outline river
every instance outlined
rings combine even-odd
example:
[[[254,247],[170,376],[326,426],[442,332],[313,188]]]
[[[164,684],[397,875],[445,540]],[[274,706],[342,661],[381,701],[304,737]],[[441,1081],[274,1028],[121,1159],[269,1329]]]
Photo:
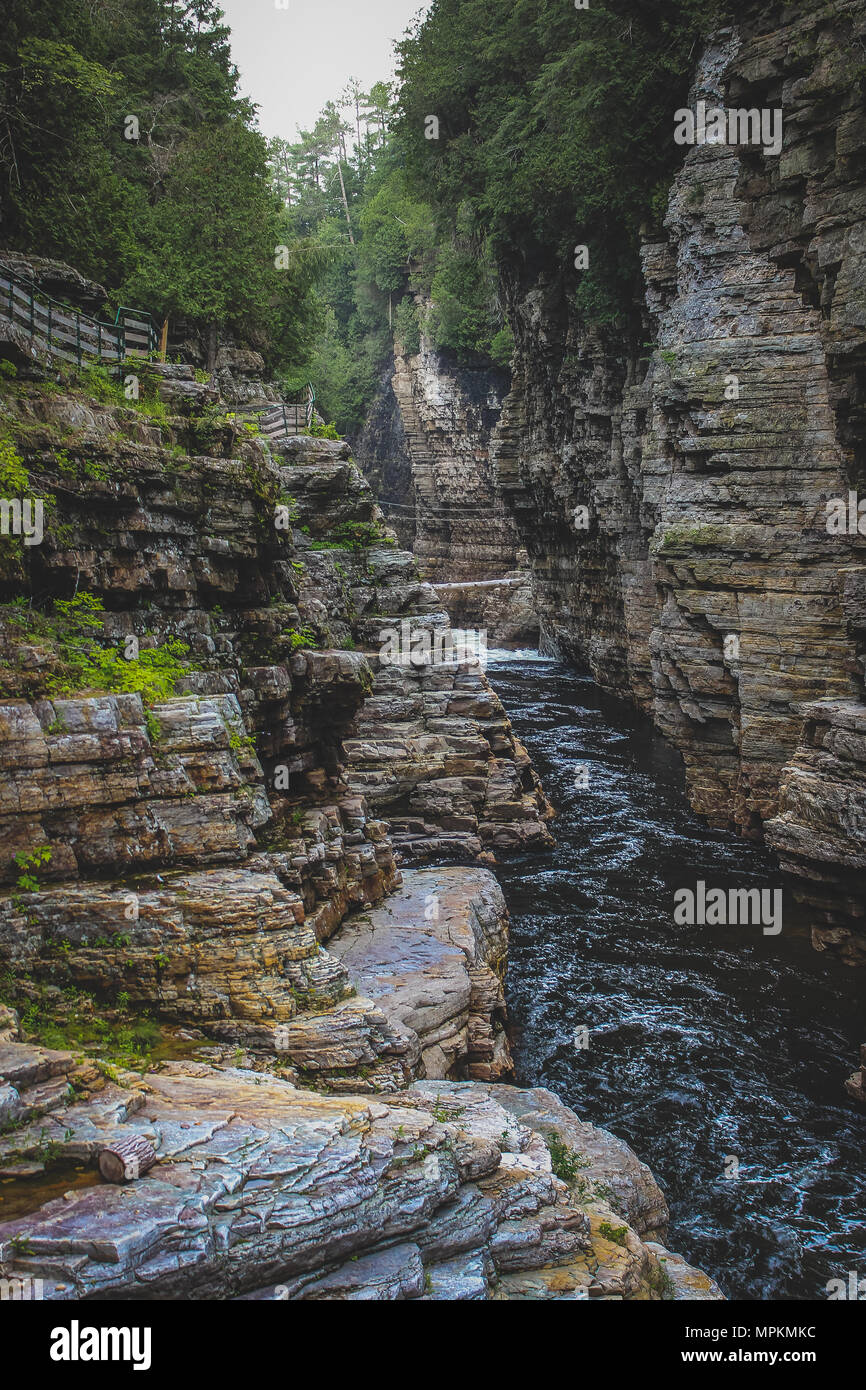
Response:
[[[830,1279],[866,1278],[866,1116],[842,1090],[866,1036],[862,976],[813,949],[786,889],[782,933],[765,936],[760,926],[676,926],[673,915],[674,891],[703,879],[709,886],[778,889],[783,881],[771,854],[735,835],[711,829],[687,806],[678,756],[628,707],[605,696],[589,678],[527,653],[491,653],[488,672],[557,809],[555,850],[502,863],[497,870],[512,916],[508,995],[519,1084],[549,1086],[582,1116],[621,1135],[650,1166],[666,1192],[672,1215],[668,1244],[714,1276],[730,1299],[825,1299]]]

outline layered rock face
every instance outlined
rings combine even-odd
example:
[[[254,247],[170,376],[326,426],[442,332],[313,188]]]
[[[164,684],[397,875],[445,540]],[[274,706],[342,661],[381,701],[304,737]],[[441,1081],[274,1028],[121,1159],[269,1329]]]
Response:
[[[9,888],[0,905],[0,954],[36,1007],[67,989],[153,1011],[159,1020],[274,1053],[279,1029],[285,1061],[341,1081],[348,1069],[371,1068],[373,1088],[423,1073],[418,1046],[361,993],[324,944],[351,909],[370,907],[399,884],[398,859],[434,859],[440,846],[460,860],[549,841],[548,808],[531,767],[481,669],[458,654],[437,664],[389,664],[380,657],[383,631],[448,631],[447,619],[408,554],[397,551],[346,445],[300,436],[270,450],[217,399],[218,388],[177,368],[164,368],[157,383],[170,417],[97,403],[83,394],[21,384],[9,388],[5,419],[39,496],[53,496],[43,545],[6,552],[5,591],[63,598],[81,591],[104,603],[103,633],[116,647],[160,655],[172,641],[188,648],[172,695],[143,704],[140,694],[64,694],[64,657],[50,624],[11,606],[3,611],[4,698],[0,704],[0,875]],[[21,893],[22,857],[43,860]],[[452,1074],[466,1074],[468,1051],[452,1051]]]
[[[404,529],[411,517],[413,551],[426,578],[452,581],[498,577],[513,569],[519,542],[508,509],[494,488],[489,455],[490,434],[498,421],[508,376],[494,368],[471,368],[451,362],[422,335],[419,353],[411,355],[396,343],[393,376],[383,384],[359,446],[359,461],[366,475],[375,478],[388,519]]]
[[[487,632],[487,646],[503,646],[507,648],[526,647],[537,649],[540,634],[539,621],[535,610],[531,575],[527,567],[520,566],[499,578],[472,581],[436,583],[434,590],[456,628]],[[518,565],[527,559],[525,552],[518,553]]]
[[[0,644],[5,665],[0,700],[0,1274],[4,1288],[54,1299],[122,1298],[325,1299],[721,1298],[716,1285],[661,1246],[668,1211],[654,1178],[622,1142],[580,1120],[548,1093],[513,1091],[504,992],[508,921],[503,894],[487,867],[500,853],[548,845],[550,810],[533,769],[479,663],[454,646],[447,616],[409,554],[398,550],[346,445],[302,436],[268,447],[235,408],[269,390],[235,354],[212,378],[184,366],[140,366],[152,406],[132,410],[102,381],[100,400],[69,380],[46,385],[37,362],[3,391],[3,448],[23,487],[46,502],[45,535],[36,546],[5,535],[0,574]],[[96,1165],[106,1150],[132,1142],[149,1165],[116,1168],[129,1186],[102,1183]]]
[[[866,864],[866,793],[862,745],[864,535],[827,528],[827,503],[863,486],[862,374],[866,326],[863,309],[864,156],[862,103],[853,73],[863,36],[863,7],[842,0],[794,13],[772,26],[754,6],[714,39],[701,61],[691,98],[727,108],[780,108],[785,122],[782,154],[776,159],[757,146],[702,144],[688,150],[670,196],[664,241],[643,247],[646,345],[586,333],[569,312],[563,285],[551,279],[510,287],[510,313],[518,344],[513,385],[493,448],[498,485],[511,501],[532,565],[537,606],[547,646],[586,665],[602,685],[639,703],[683,753],[691,803],[715,824],[768,836],[812,906],[817,945],[840,944],[851,959],[860,948],[847,943],[862,921],[862,871]]]
[[[376,393],[365,420],[364,426],[355,444],[355,455],[364,475],[387,514],[388,521],[403,548],[411,550],[415,540],[417,520],[412,462],[407,443],[402,412],[394,390],[395,363],[393,356],[381,375]]]

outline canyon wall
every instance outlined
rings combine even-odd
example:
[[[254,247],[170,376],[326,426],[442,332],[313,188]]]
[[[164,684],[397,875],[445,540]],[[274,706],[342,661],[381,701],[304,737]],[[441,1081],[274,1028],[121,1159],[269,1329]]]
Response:
[[[529,554],[544,646],[589,668],[600,684],[640,705],[683,754],[690,801],[712,823],[766,838],[798,880],[811,913],[815,943],[856,959],[866,950],[863,881],[866,864],[866,745],[863,732],[866,536],[854,529],[828,530],[826,504],[864,486],[863,382],[866,341],[866,125],[862,95],[862,53],[866,16],[854,0],[835,0],[773,21],[754,5],[714,38],[701,59],[689,100],[727,107],[781,108],[785,120],[781,156],[765,155],[760,146],[701,144],[687,150],[671,191],[663,240],[643,244],[643,323],[635,333],[589,332],[570,304],[572,282],[552,274],[528,282],[506,271],[509,316],[516,338],[513,381],[491,449],[497,488],[508,501]]]
[[[490,440],[508,384],[508,374],[490,366],[472,367],[456,363],[448,354],[437,351],[422,332],[419,351],[411,355],[396,341],[392,375],[385,374],[358,447],[358,460],[366,476],[378,484],[378,494],[390,522],[392,516],[401,538],[409,540],[406,517],[411,518],[413,552],[424,576],[434,582],[485,579],[501,576],[514,569],[519,544],[510,512],[494,487],[489,452]]]

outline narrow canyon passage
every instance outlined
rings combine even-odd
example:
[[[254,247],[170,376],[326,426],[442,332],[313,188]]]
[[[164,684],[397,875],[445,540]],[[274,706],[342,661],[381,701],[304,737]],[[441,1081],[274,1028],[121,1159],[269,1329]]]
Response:
[[[580,1114],[622,1136],[658,1176],[672,1209],[669,1244],[715,1276],[730,1299],[826,1299],[828,1280],[862,1268],[866,1250],[864,1148],[866,1117],[845,1099],[842,1083],[865,1031],[857,973],[814,951],[786,889],[782,933],[764,936],[760,926],[676,926],[673,917],[674,891],[703,879],[709,887],[776,888],[783,882],[771,856],[759,847],[708,827],[687,807],[675,753],[623,706],[604,697],[590,679],[530,653],[492,653],[488,673],[557,808],[555,850],[502,864],[497,870],[512,916],[508,985],[518,1083],[549,1086]]]

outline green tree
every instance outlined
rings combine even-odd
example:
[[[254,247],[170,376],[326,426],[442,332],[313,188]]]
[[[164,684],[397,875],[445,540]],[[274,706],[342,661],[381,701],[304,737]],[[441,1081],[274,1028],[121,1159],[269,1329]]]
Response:
[[[146,302],[165,315],[187,319],[208,335],[210,366],[215,359],[219,330],[230,328],[250,339],[266,335],[272,303],[278,292],[276,261],[280,242],[279,204],[267,184],[267,153],[263,137],[237,121],[202,130],[184,142],[165,179],[165,195],[153,206],[145,233],[146,245],[139,267],[128,279],[123,290],[130,300]]]
[[[715,5],[698,0],[596,0],[583,12],[556,0],[433,0],[427,15],[398,47],[400,90],[395,128],[410,176],[443,216],[464,218],[476,237],[488,236],[498,262],[529,278],[542,266],[566,274],[576,243],[591,245],[590,269],[579,282],[578,300],[590,315],[604,319],[628,314],[638,271],[639,228],[658,204],[658,188],[667,186],[680,154],[672,139],[672,112],[686,100],[696,44],[715,19]],[[439,118],[439,140],[425,139],[425,121],[430,112]]]

